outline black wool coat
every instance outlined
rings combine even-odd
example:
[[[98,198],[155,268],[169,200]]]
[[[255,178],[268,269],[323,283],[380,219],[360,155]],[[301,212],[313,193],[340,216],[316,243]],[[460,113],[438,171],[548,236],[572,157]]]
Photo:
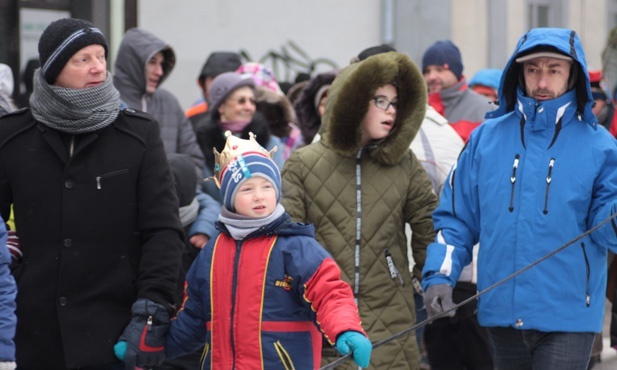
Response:
[[[131,319],[131,306],[137,298],[147,298],[173,309],[175,290],[184,238],[178,214],[178,202],[158,126],[150,115],[125,109],[112,124],[95,132],[73,136],[52,129],[35,120],[28,109],[0,118],[0,211],[3,219],[8,220],[11,203],[14,207],[16,230],[22,244],[23,260],[13,271],[18,285],[17,312],[18,322],[16,338],[17,361],[22,367],[30,369],[61,369],[100,365],[117,361],[113,352],[113,346]],[[69,156],[68,143],[75,138],[73,156]]]

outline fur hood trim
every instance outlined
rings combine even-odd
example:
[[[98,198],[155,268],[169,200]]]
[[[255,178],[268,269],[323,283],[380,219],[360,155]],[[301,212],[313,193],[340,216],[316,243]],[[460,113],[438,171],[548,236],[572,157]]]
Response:
[[[382,165],[393,165],[399,163],[408,150],[424,119],[427,103],[427,90],[425,81],[419,70],[407,55],[395,51],[372,56],[361,62],[350,65],[341,71],[334,81],[329,91],[326,109],[322,122],[324,143],[340,154],[348,156],[355,156],[360,147],[360,140],[362,129],[362,120],[368,110],[369,104],[377,88],[392,83],[397,87],[398,100],[399,106],[394,127],[389,136],[377,144],[370,147],[368,155]]]

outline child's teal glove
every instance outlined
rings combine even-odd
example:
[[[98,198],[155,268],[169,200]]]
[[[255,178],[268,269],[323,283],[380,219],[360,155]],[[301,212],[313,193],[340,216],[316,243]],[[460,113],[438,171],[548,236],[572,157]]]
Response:
[[[370,357],[372,349],[372,344],[367,337],[360,333],[355,331],[346,331],[339,335],[336,344],[336,348],[341,354],[346,355],[350,352],[353,352],[353,358],[357,365],[361,367],[368,367],[370,363]]]
[[[114,351],[115,355],[119,360],[124,362],[126,354],[127,346],[127,342],[123,340],[118,342],[114,345]]]

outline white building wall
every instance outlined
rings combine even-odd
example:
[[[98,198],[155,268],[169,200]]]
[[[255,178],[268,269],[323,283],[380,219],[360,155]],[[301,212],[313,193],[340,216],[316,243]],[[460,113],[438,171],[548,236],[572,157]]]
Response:
[[[452,0],[452,18],[452,41],[458,46],[461,51],[464,69],[464,74],[468,80],[480,69],[486,68],[488,60],[488,52],[487,48],[488,42],[488,8],[487,0]]]
[[[606,0],[570,0],[570,7],[569,18],[570,27],[577,32],[585,50],[588,68],[592,70],[597,69],[601,69],[601,53],[605,45],[607,26],[607,17],[597,16],[608,12]]]
[[[209,52],[224,50],[238,51],[243,48],[256,61],[271,50],[278,52],[292,40],[313,59],[329,58],[340,67],[346,66],[351,58],[364,48],[382,43],[384,27],[382,11],[383,0],[219,0],[141,0],[138,7],[138,25],[152,32],[171,45],[177,53],[177,66],[163,86],[176,94],[185,109],[201,96],[195,80]],[[464,0],[391,0],[394,10],[394,46],[407,53],[419,64],[424,50],[435,41],[450,37],[459,47],[463,57],[465,75],[470,79],[478,69],[490,67],[501,68],[514,49],[519,38],[528,29],[527,0]],[[604,47],[609,29],[609,13],[617,8],[616,0],[563,0],[559,14],[561,24],[577,31],[585,48],[588,64],[591,69],[599,69],[601,65],[601,52]],[[117,34],[123,27],[120,22],[112,22],[112,49],[116,53],[120,38]],[[111,0],[113,19],[121,19],[122,0]],[[498,19],[489,18],[490,3],[501,8]],[[498,40],[498,56],[491,47],[491,37]],[[282,65],[277,73],[284,78]],[[489,33],[491,29],[503,34]]]
[[[526,5],[524,1],[518,0],[507,0],[507,24],[505,26],[507,31],[506,36],[508,46],[507,49],[507,55],[506,60],[508,59],[514,50],[521,36],[528,30],[527,23]]]
[[[203,64],[210,52],[223,50],[236,51],[244,48],[254,60],[258,60],[270,50],[279,51],[291,39],[313,59],[324,57],[332,60],[340,67],[347,65],[352,57],[367,47],[379,44],[381,35],[381,1],[371,0],[313,0],[307,1],[271,0],[175,0],[145,0],[138,3],[138,23],[140,27],[150,31],[172,46],[177,54],[176,67],[163,86],[176,94],[182,106],[187,109],[200,95],[196,80]]]

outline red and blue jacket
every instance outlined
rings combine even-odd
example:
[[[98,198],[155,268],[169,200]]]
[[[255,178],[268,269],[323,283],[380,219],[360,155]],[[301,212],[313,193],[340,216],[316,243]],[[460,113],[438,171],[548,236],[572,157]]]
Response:
[[[318,369],[321,361],[322,337],[333,343],[341,332],[352,330],[364,333],[350,286],[340,278],[340,269],[329,254],[315,241],[313,225],[290,222],[289,215],[285,215],[256,231],[243,240],[235,240],[230,237],[222,223],[217,224],[222,233],[209,242],[194,262],[187,275],[183,305],[172,323],[166,346],[167,356],[171,358],[197,350],[205,345],[200,369]]]
[[[463,140],[466,144],[472,131],[484,121],[484,117],[486,113],[493,110],[496,106],[490,102],[488,98],[479,94],[468,88],[465,78],[463,77],[457,84],[434,93],[429,94],[428,100],[429,104],[440,114],[445,117]]]

